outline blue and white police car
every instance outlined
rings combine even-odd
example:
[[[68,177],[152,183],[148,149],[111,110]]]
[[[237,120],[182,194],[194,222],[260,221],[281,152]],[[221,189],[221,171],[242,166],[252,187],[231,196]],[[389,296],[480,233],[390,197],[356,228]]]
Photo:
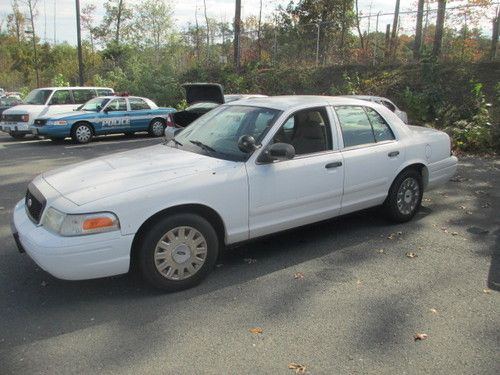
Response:
[[[81,144],[90,142],[94,136],[107,134],[122,133],[130,135],[136,132],[148,131],[151,136],[158,137],[162,136],[166,127],[174,125],[170,113],[176,112],[174,108],[160,108],[152,101],[147,98],[123,95],[97,97],[90,100],[75,111],[36,119],[31,128],[31,132],[35,135],[46,137],[54,141],[62,140],[70,136],[75,143]]]

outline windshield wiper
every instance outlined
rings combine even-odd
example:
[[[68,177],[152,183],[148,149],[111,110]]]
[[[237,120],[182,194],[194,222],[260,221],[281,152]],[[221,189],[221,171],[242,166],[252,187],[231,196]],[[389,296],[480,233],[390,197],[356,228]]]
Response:
[[[217,153],[217,151],[211,147],[205,144],[200,141],[196,140],[190,140],[191,143],[194,144],[203,149],[206,151]]]

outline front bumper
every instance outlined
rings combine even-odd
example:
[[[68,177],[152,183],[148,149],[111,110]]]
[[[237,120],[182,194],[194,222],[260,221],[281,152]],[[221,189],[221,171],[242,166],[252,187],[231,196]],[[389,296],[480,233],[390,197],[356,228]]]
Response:
[[[51,137],[69,137],[71,134],[71,126],[57,126],[46,125],[42,126],[30,126],[30,132],[34,135],[46,136]]]
[[[0,125],[0,130],[7,133],[26,134],[31,133],[30,127],[28,123],[24,122],[1,122]]]
[[[15,206],[12,223],[14,236],[19,249],[23,249],[43,270],[58,278],[68,280],[83,280],[111,276],[125,273],[129,271],[131,247],[134,235],[122,235],[119,231],[83,236],[65,237],[54,234],[46,230],[43,226],[35,225],[28,217],[25,210],[24,199]]]

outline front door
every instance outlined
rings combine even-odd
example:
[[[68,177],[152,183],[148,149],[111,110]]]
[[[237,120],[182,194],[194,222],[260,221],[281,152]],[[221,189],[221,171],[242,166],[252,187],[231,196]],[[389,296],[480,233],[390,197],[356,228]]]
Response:
[[[100,123],[101,125],[99,129],[96,129],[96,132],[101,134],[110,133],[114,133],[123,131],[127,131],[130,127],[130,118],[129,113],[127,110],[127,104],[125,98],[118,98],[116,99],[112,99],[106,107],[100,114],[101,119]]]
[[[332,132],[327,109],[322,107],[298,111],[288,118],[274,135],[271,143],[283,142],[293,145],[296,151],[296,155],[293,159],[264,164],[256,163],[252,161],[247,164],[247,168],[249,183],[249,224],[250,238],[256,237],[325,219],[337,215],[340,209],[343,186],[343,175],[344,171],[341,153],[333,145]]]

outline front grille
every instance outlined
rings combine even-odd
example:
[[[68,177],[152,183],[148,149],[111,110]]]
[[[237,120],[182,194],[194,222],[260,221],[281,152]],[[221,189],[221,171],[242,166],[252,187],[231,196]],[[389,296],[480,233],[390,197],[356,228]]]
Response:
[[[47,119],[37,119],[34,121],[34,125],[37,126],[42,127],[40,126],[45,126],[47,122]]]
[[[30,184],[26,193],[25,199],[25,203],[27,211],[29,216],[37,225],[40,221],[46,202],[45,198],[43,196],[34,185]]]
[[[18,114],[3,114],[3,119],[4,121],[13,122],[21,122],[24,120],[22,119],[24,115]]]

